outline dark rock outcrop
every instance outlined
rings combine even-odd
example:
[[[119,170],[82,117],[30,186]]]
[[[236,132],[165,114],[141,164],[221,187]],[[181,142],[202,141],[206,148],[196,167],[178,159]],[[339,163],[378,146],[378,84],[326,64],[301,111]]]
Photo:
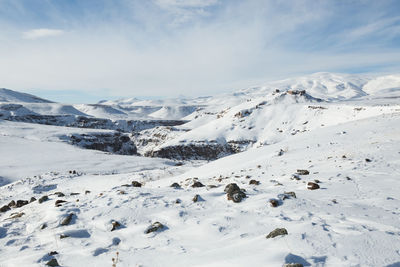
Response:
[[[116,154],[127,155],[134,155],[137,153],[137,149],[133,141],[126,135],[119,132],[112,132],[110,133],[103,133],[73,134],[66,136],[62,136],[61,139],[71,144],[87,149],[97,150]]]

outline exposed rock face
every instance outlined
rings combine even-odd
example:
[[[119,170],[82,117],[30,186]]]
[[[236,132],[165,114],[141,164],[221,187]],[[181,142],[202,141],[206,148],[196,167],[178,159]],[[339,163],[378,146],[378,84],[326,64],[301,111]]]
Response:
[[[276,228],[276,229],[269,233],[266,237],[267,239],[272,238],[274,238],[281,235],[287,235],[288,233],[286,229],[284,228]]]
[[[182,120],[114,120],[72,115],[40,115],[27,110],[25,115],[14,115],[9,112],[4,112],[1,118],[7,120],[12,121],[32,123],[59,126],[83,128],[116,130],[123,132],[141,131],[159,126],[176,126],[181,125],[187,122]],[[9,111],[15,111],[13,110],[24,108],[22,105],[12,104],[8,104],[7,106],[1,105],[0,110]]]
[[[253,141],[229,141],[225,143],[219,143],[216,141],[195,141],[197,142],[184,143],[179,145],[163,147],[155,150],[150,151],[145,153],[145,156],[167,158],[182,160],[213,160],[229,155],[244,151],[247,147],[253,143]]]
[[[66,140],[69,144],[76,145],[88,149],[98,150],[101,151],[124,155],[133,155],[137,153],[136,145],[130,140],[129,136],[122,134],[118,132],[112,133],[102,133],[80,134],[73,134],[68,136],[64,136],[60,139]]]

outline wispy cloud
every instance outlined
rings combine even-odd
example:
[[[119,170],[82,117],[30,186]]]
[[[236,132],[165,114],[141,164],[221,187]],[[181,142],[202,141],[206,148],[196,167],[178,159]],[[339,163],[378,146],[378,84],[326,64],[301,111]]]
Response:
[[[24,32],[23,33],[23,38],[28,39],[37,39],[41,38],[58,36],[63,34],[64,32],[63,30],[55,29],[50,29],[43,28],[39,29],[34,29]]]
[[[150,0],[42,1],[39,7],[22,0],[0,0],[0,87],[9,87],[17,89],[38,88],[56,90],[74,89],[92,93],[100,89],[107,90],[110,95],[122,96],[149,95],[200,95],[252,85],[268,80],[320,71],[348,71],[355,72],[367,69],[378,71],[395,71],[400,69],[400,24],[399,17],[400,7],[395,0],[332,1],[314,0],[280,1],[248,0]],[[21,33],[25,31],[24,38],[40,38],[40,43],[21,39]],[[36,29],[25,33],[28,28]]]

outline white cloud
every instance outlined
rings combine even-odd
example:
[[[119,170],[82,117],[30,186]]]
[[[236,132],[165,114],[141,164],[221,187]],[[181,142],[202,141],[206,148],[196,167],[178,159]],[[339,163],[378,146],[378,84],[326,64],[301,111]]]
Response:
[[[58,36],[63,34],[64,32],[63,30],[55,29],[50,29],[43,28],[39,29],[33,29],[29,31],[23,32],[23,38],[28,39],[37,39],[47,37]]]

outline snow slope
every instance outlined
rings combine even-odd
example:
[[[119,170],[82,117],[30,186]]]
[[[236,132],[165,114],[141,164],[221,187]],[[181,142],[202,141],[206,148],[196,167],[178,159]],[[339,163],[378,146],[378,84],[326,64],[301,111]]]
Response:
[[[1,253],[8,256],[1,262],[6,266],[42,266],[52,257],[46,256],[51,250],[59,253],[54,256],[62,266],[109,266],[112,258],[119,252],[119,266],[281,266],[285,263],[296,262],[308,266],[396,266],[400,261],[399,193],[400,141],[400,113],[396,112],[330,127],[299,135],[281,143],[256,149],[221,159],[191,170],[183,175],[168,178],[167,170],[156,169],[125,174],[95,175],[72,175],[64,172],[43,174],[40,178],[28,178],[1,188],[1,203],[7,203],[12,199],[24,199],[35,196],[49,195],[50,200],[40,204],[36,201],[13,211],[25,213],[21,218],[9,219],[11,212],[1,214]],[[245,189],[248,197],[241,203],[228,202],[223,191],[225,185],[234,181]],[[284,200],[279,207],[272,208],[267,201],[289,191],[294,191],[298,197]],[[150,234],[144,234],[146,227],[155,221],[159,221],[167,227],[162,231]],[[287,228],[288,235],[269,239],[264,237],[277,226]],[[289,179],[298,168],[309,170],[311,174],[298,181]],[[71,212],[77,216],[71,225],[59,226],[60,221]],[[319,179],[321,189],[312,191],[306,189],[306,182]],[[215,185],[215,188],[192,188],[193,176],[206,185]],[[133,179],[145,183],[142,188],[126,187]],[[110,232],[112,219],[119,221],[123,227]],[[68,201],[60,207],[55,207],[54,203],[58,198]],[[179,182],[184,189],[175,189],[168,186],[173,182]],[[247,176],[260,181],[260,185],[250,185]],[[193,203],[192,199],[195,194],[201,195],[201,201]],[[51,193],[62,192],[67,196],[59,198]],[[282,147],[287,151],[281,156],[276,155]],[[48,227],[40,231],[41,225],[46,222]],[[59,239],[62,233],[71,237]],[[71,196],[74,191],[81,194]]]
[[[189,122],[180,126],[160,126],[136,132],[129,137],[141,143],[143,151],[199,145],[208,153],[207,145],[243,144],[242,152],[211,161],[181,160],[124,156],[78,148],[67,144],[59,137],[72,134],[111,133],[115,131],[72,128],[0,120],[0,186],[0,208],[12,201],[49,196],[42,204],[37,201],[0,213],[0,266],[43,266],[54,258],[62,266],[111,266],[113,258],[118,258],[116,266],[280,266],[291,263],[298,263],[304,266],[373,266],[392,267],[400,265],[400,111],[400,75],[370,76],[318,73],[312,75],[269,83],[263,86],[211,97],[188,99],[140,101],[136,99],[103,102],[98,106],[74,106],[78,112],[95,116],[108,116],[117,110],[131,116],[148,118],[177,116]],[[25,104],[8,102],[1,105],[2,112],[61,112],[63,107],[52,104]],[[223,188],[230,183],[236,183],[248,196],[239,203],[228,200]],[[275,228],[285,228],[289,234],[272,238],[265,237]],[[148,234],[146,230],[154,222],[161,222],[165,228]],[[314,190],[307,189],[307,182],[315,182],[321,188]],[[309,170],[309,175],[295,174],[300,170]],[[142,187],[134,187],[132,181],[142,182]],[[201,182],[205,187],[191,187],[196,182]],[[61,224],[71,213],[70,223]],[[270,199],[275,199],[278,207],[271,206]],[[170,187],[177,182],[181,188]],[[54,205],[58,199],[66,202]]]
[[[0,102],[16,102],[35,103],[51,103],[51,101],[37,97],[33,95],[19,92],[3,88],[0,88]]]

